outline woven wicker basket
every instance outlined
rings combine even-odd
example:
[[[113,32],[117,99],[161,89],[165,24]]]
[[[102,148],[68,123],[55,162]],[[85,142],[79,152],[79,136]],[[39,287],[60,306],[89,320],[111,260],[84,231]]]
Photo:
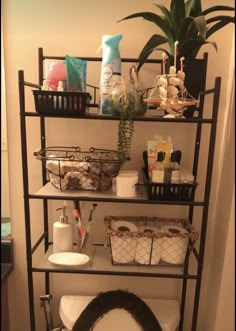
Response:
[[[111,250],[111,258],[112,264],[124,264],[155,265],[183,265],[185,258],[188,249],[191,250],[199,236],[199,235],[187,219],[165,218],[138,216],[107,216],[104,218],[105,228],[105,235]]]

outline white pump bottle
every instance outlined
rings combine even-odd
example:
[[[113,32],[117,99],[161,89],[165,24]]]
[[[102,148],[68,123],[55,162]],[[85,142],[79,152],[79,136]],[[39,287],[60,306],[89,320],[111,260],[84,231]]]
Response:
[[[63,252],[72,252],[73,250],[73,226],[68,221],[68,217],[65,213],[65,205],[61,208],[60,208],[56,210],[62,209],[62,214],[60,217],[59,221],[55,222],[53,225],[53,251],[54,253]]]

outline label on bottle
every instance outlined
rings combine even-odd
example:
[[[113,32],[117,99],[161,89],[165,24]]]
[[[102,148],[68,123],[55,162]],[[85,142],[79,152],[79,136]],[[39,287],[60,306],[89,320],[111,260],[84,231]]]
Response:
[[[152,182],[157,183],[163,183],[164,181],[164,170],[157,170],[153,169],[152,172]]]
[[[163,140],[164,141],[158,141],[156,147],[156,153],[160,152],[161,151],[165,153],[165,157],[163,161],[163,164],[165,168],[168,168],[170,163],[171,147],[171,145],[167,142]]]
[[[152,172],[153,166],[157,158],[157,150],[156,146],[157,142],[156,140],[148,140],[147,142],[147,146],[148,164],[148,170],[149,178],[153,177],[152,176]]]
[[[178,170],[172,170],[171,175],[171,183],[179,183],[180,175],[180,171]]]

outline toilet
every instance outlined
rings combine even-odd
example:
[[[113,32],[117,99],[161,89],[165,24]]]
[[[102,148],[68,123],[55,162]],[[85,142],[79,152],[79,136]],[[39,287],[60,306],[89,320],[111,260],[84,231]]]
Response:
[[[179,324],[180,316],[180,311],[179,304],[177,300],[149,299],[142,299],[151,309],[157,318],[161,327],[162,327],[162,331],[176,331]],[[92,301],[96,296],[65,295],[61,297],[59,308],[59,314],[64,327],[66,328],[65,331],[72,331],[73,326],[83,310],[84,310],[91,300]],[[128,312],[123,309],[114,309],[111,315],[111,311],[107,313],[107,317],[100,320],[96,325],[96,331],[107,331],[109,330],[116,331],[120,330],[119,322],[122,321],[122,326],[126,325],[126,330],[141,331],[134,320]]]

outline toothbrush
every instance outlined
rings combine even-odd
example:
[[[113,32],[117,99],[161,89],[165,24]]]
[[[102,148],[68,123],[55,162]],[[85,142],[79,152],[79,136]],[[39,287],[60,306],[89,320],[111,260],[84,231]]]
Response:
[[[72,201],[74,202],[74,206],[73,213],[75,217],[78,222],[76,225],[76,226],[78,229],[78,236],[79,241],[81,241],[84,235],[84,230],[83,230],[81,218],[79,210],[79,205],[78,201],[74,201],[76,200]],[[78,242],[78,247],[80,247],[79,243]]]
[[[78,210],[79,209],[74,208],[73,211],[73,213],[77,220],[78,220],[78,224],[77,224],[79,229],[79,233],[82,238],[84,232],[85,231],[83,231],[81,219],[80,214]]]
[[[82,238],[82,239],[80,247],[80,251],[85,247],[89,233],[90,228],[92,220],[93,213],[95,210],[97,206],[97,204],[93,203],[95,204],[92,204],[90,211],[89,217],[87,223],[86,229]]]

